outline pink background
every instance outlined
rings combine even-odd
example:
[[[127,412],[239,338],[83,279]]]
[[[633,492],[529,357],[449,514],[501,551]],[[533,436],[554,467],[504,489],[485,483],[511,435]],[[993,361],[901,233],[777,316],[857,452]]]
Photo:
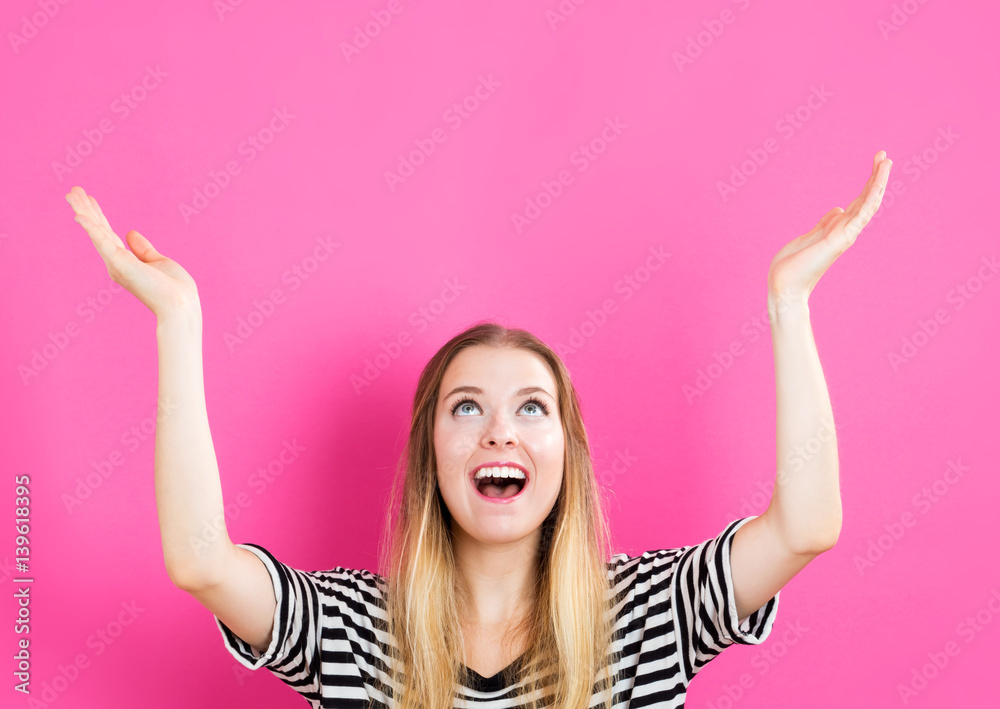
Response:
[[[2,303],[2,392],[7,473],[2,488],[2,701],[29,706],[11,687],[15,646],[13,474],[31,475],[32,697],[53,686],[58,707],[259,705],[297,708],[303,701],[266,670],[250,673],[228,654],[209,612],[171,584],[164,569],[154,495],[152,418],[157,392],[155,317],[126,290],[115,294],[103,263],[63,197],[77,183],[96,196],[120,235],[137,228],[196,278],[203,301],[207,402],[226,501],[251,500],[228,525],[233,542],[257,542],[297,569],[375,568],[378,534],[392,470],[404,445],[410,401],[421,366],[449,337],[478,319],[491,318],[531,330],[562,353],[581,395],[618,548],[630,553],[702,542],[735,518],[763,512],[775,465],[774,365],[765,311],[767,268],[777,249],[859,194],[882,148],[895,163],[880,214],[819,284],[810,301],[814,331],[836,414],[845,518],[840,542],[785,586],[773,634],[762,646],[731,648],[703,670],[689,691],[689,707],[997,706],[1000,678],[1000,574],[997,564],[997,329],[1000,282],[982,261],[996,256],[997,10],[984,3],[586,3],[552,26],[557,1],[502,3],[387,3],[241,3],[220,15],[219,3],[49,3],[15,0],[2,9],[5,110],[0,262],[8,295]],[[521,230],[512,221],[562,170],[573,179]],[[406,179],[391,187],[384,176],[434,134],[443,139]],[[411,338],[359,392],[351,381],[403,332]],[[950,643],[959,650],[910,697],[898,690]],[[235,347],[226,340],[277,289],[284,299]],[[71,510],[66,497],[117,450],[109,475]],[[305,451],[265,486],[257,475],[294,439]],[[392,20],[348,59],[342,51],[373,13]],[[889,361],[939,310],[946,320],[899,365]],[[192,217],[181,213],[231,161],[238,168]],[[123,603],[141,610],[109,645]],[[323,263],[309,259],[323,237],[340,244]],[[748,176],[724,198],[717,185],[742,169]],[[644,271],[651,248],[670,254],[656,271]],[[276,109],[292,115],[276,134],[265,131]],[[447,304],[437,300],[455,278],[463,290]],[[701,369],[711,386],[689,401]],[[968,469],[960,479],[945,473],[959,460]],[[734,344],[741,355],[712,368]],[[74,674],[66,668],[82,654],[87,666]],[[469,100],[461,123],[452,105]]]

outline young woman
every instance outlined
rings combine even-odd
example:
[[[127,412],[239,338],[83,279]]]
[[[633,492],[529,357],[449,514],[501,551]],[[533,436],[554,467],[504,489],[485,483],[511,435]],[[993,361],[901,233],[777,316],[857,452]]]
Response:
[[[127,233],[129,249],[113,231],[95,199],[76,186],[66,196],[114,278],[157,315],[160,397],[177,409],[158,424],[155,446],[155,486],[166,568],[172,581],[212,611],[229,651],[248,668],[267,667],[315,707],[560,707],[684,706],[686,688],[700,668],[733,643],[759,644],[768,636],[776,614],[779,590],[815,557],[835,545],[841,526],[838,462],[831,407],[810,326],[807,299],[822,274],[854,241],[880,205],[891,164],[880,150],[865,189],[846,209],[834,208],[809,232],[787,244],[771,262],[767,294],[776,364],[778,472],[771,501],[764,514],[731,521],[718,537],[681,548],[612,555],[579,401],[564,365],[549,347],[528,332],[482,321],[453,337],[433,356],[420,375],[413,403],[408,444],[395,478],[380,553],[386,575],[346,568],[307,572],[285,566],[258,544],[233,544],[225,532],[221,485],[207,418],[202,377],[200,304],[194,280],[135,230]],[[825,440],[807,460],[793,453],[798,445]]]

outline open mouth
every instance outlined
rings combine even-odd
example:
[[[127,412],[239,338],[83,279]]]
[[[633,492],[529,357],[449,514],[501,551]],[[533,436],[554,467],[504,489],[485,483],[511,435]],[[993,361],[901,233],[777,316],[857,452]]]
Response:
[[[478,491],[483,495],[490,498],[510,498],[520,493],[526,484],[526,480],[498,477],[485,477],[475,482]]]
[[[482,498],[498,502],[512,501],[517,498],[527,485],[529,476],[526,469],[512,463],[501,463],[492,465],[488,464],[480,466],[470,474],[470,481]]]

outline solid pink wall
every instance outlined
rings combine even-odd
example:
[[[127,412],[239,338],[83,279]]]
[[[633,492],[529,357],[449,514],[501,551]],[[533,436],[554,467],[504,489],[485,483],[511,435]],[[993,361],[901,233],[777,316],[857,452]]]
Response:
[[[152,429],[157,390],[155,318],[137,299],[115,286],[63,196],[76,183],[97,197],[120,236],[135,227],[195,277],[202,298],[207,402],[226,501],[250,500],[228,524],[232,540],[257,542],[297,569],[376,568],[378,532],[418,373],[440,344],[472,322],[489,317],[528,329],[561,351],[580,393],[619,549],[631,553],[696,543],[718,534],[729,520],[764,511],[775,466],[774,366],[765,309],[767,269],[777,249],[859,194],[880,148],[895,162],[880,213],[822,280],[810,300],[813,326],[836,415],[844,510],[841,541],[785,587],[773,634],[762,646],[732,648],[703,670],[688,693],[691,707],[994,706],[1000,687],[1000,571],[997,567],[997,331],[999,280],[985,264],[996,257],[997,10],[979,4],[906,3],[408,3],[47,3],[16,0],[1,13],[8,43],[0,69],[6,96],[0,259],[5,286],[2,394],[6,458],[2,657],[10,706],[151,706],[302,706],[302,700],[265,670],[250,674],[229,655],[209,612],[171,584],[164,569],[154,494]],[[17,642],[14,556],[15,473],[30,475],[31,703],[10,688]],[[277,478],[257,475],[292,443],[302,448]],[[434,150],[398,182],[386,179],[420,145]],[[385,349],[384,371],[359,389],[355,382]],[[343,51],[375,29],[375,15],[390,20],[362,49]],[[547,186],[558,195],[528,209]],[[249,338],[232,342],[250,317]]]

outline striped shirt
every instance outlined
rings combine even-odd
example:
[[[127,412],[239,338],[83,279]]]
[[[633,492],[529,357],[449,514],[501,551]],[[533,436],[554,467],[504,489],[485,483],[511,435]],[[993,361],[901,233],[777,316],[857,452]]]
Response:
[[[620,552],[607,561],[610,609],[615,619],[613,649],[622,655],[615,667],[614,709],[654,706],[662,709],[684,707],[687,686],[701,668],[732,643],[756,645],[768,638],[776,614],[779,593],[739,624],[733,588],[730,554],[734,533],[753,516],[732,521],[718,537],[687,547],[648,551],[634,558]],[[337,567],[328,571],[305,572],[285,566],[258,544],[238,544],[258,556],[270,574],[277,603],[271,640],[263,655],[214,617],[230,653],[250,670],[265,667],[300,694],[313,708],[389,708],[389,688],[394,686],[389,670],[390,657],[384,650],[388,639],[384,600],[385,578],[369,571]],[[455,707],[483,709],[519,708],[524,699],[511,696],[513,685],[504,686],[502,673],[486,678],[464,666]],[[602,696],[594,693],[590,707],[598,706]]]

